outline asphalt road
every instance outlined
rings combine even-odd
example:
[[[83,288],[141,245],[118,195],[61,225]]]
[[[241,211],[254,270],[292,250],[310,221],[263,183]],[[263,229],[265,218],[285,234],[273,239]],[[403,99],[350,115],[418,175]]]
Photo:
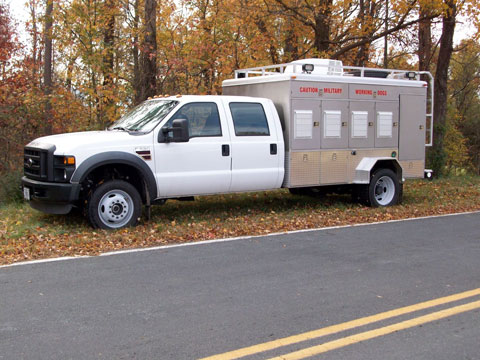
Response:
[[[439,360],[480,359],[480,213],[282,235],[106,256],[0,268],[0,359],[196,359],[221,354],[217,359],[233,359],[232,350],[243,349],[236,353],[242,359],[267,359],[282,355],[284,359],[432,359]]]

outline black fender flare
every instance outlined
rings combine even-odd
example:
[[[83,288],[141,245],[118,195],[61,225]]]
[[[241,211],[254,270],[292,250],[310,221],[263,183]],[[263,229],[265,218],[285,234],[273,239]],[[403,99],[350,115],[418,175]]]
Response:
[[[144,161],[137,156],[130,153],[118,151],[110,151],[96,154],[83,161],[75,171],[71,179],[71,183],[79,183],[83,182],[90,172],[102,166],[112,164],[119,164],[128,165],[138,170],[144,179],[151,199],[157,199],[157,186],[155,177],[150,168]],[[77,200],[79,195],[77,192],[76,196]],[[78,192],[80,191],[80,187],[78,187]]]

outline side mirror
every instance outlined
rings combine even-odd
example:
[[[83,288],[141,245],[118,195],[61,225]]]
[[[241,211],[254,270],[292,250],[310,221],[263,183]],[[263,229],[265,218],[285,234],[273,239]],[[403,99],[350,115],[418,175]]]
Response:
[[[189,142],[189,136],[188,123],[187,119],[175,119],[172,123],[172,127],[163,127],[161,130],[161,134],[164,136],[161,140],[159,135],[159,142]],[[168,135],[172,131],[172,138],[169,138]]]

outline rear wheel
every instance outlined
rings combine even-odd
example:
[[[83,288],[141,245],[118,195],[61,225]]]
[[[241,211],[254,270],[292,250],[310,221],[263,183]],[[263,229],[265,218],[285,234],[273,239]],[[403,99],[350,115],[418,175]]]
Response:
[[[97,187],[93,192],[88,202],[88,218],[91,224],[94,228],[111,229],[117,229],[136,225],[141,215],[141,199],[139,194],[135,187],[126,181],[120,180],[110,180]]]
[[[379,169],[374,173],[368,186],[368,193],[363,196],[368,195],[368,203],[374,207],[395,205],[399,202],[401,194],[401,186],[397,176],[391,169]]]

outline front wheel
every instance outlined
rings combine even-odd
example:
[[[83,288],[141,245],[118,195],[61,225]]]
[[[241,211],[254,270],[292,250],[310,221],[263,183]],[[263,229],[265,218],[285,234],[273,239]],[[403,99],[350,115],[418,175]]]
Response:
[[[374,207],[395,205],[399,202],[401,195],[401,185],[396,174],[391,169],[379,169],[374,173],[368,186],[368,201],[370,205]]]
[[[136,225],[141,215],[141,199],[139,194],[135,187],[126,181],[118,180],[110,180],[97,187],[93,192],[88,202],[88,218],[91,224],[94,228],[109,229],[117,229]]]

